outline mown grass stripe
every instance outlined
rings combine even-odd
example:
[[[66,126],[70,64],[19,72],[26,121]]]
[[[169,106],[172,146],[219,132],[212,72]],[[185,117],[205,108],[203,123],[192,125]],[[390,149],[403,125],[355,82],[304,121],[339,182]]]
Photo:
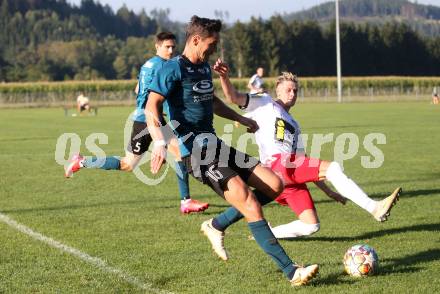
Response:
[[[21,232],[27,235],[36,240],[43,242],[51,247],[55,248],[72,255],[84,261],[97,267],[103,271],[108,273],[113,274],[124,280],[130,284],[148,292],[149,293],[154,293],[171,294],[172,292],[167,291],[154,288],[150,283],[145,283],[134,277],[117,268],[113,267],[109,265],[103,260],[97,257],[94,257],[75,248],[71,247],[49,237],[45,236],[40,233],[36,232],[29,228],[19,223],[12,219],[8,216],[4,214],[0,213],[0,221]]]

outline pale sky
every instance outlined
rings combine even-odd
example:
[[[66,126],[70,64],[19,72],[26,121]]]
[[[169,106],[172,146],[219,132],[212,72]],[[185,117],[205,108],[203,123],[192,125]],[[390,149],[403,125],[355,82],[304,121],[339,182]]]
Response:
[[[127,7],[137,13],[143,8],[147,13],[156,8],[171,8],[170,17],[171,20],[176,21],[187,22],[193,14],[210,18],[215,18],[214,10],[229,11],[229,19],[223,19],[227,22],[234,22],[238,20],[245,22],[249,20],[251,16],[260,16],[264,18],[268,18],[276,13],[289,13],[298,11],[309,8],[322,3],[329,2],[329,0],[270,0],[266,1],[252,0],[222,0],[218,1],[200,0],[147,0],[143,1],[135,0],[97,0],[102,4],[107,4],[111,6],[115,12],[118,9],[125,3]],[[440,0],[420,0],[416,1],[410,1],[422,4],[427,4],[440,6]],[[81,0],[68,0],[68,2],[78,5],[81,3]]]

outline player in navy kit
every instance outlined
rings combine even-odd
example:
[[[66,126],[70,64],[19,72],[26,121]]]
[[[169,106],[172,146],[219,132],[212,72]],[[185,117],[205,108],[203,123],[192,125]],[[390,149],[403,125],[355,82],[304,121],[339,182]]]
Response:
[[[169,108],[168,113],[171,124],[178,138],[180,150],[185,164],[191,175],[210,187],[243,214],[258,245],[272,258],[294,286],[304,285],[318,273],[318,264],[302,267],[293,263],[272,233],[263,215],[259,201],[276,198],[283,188],[282,182],[272,171],[260,165],[257,160],[228,146],[216,137],[213,125],[213,114],[239,122],[248,127],[250,131],[255,131],[258,127],[254,121],[240,115],[225,105],[214,93],[210,66],[207,62],[210,55],[215,52],[221,28],[221,21],[193,16],[187,28],[185,49],[182,54],[170,60],[157,74],[150,86],[146,111],[152,115],[147,116],[147,124],[154,141],[151,162],[151,169],[154,174],[158,172],[166,157],[166,141],[163,135],[160,119],[162,104],[167,101]],[[209,220],[202,224],[201,230],[208,238],[215,252],[224,260],[228,259],[223,243],[224,233],[215,229]],[[249,186],[257,187],[257,190],[251,191]]]
[[[146,151],[147,151],[152,140],[150,135],[147,130],[145,110],[149,86],[157,72],[173,55],[176,45],[176,39],[175,35],[169,32],[162,32],[156,35],[155,48],[156,46],[156,55],[145,62],[140,71],[139,76],[139,80],[136,89],[137,98],[136,101],[136,109],[133,115],[133,124],[131,138],[130,142],[127,147],[125,157],[121,158],[115,156],[107,157],[102,162],[95,157],[84,157],[80,155],[74,156],[71,163],[66,169],[65,176],[70,177],[82,167],[89,168],[99,168],[107,170],[113,170],[132,171],[137,165]],[[202,203],[195,200],[191,199],[189,192],[188,172],[180,159],[179,151],[175,144],[170,144],[170,149],[177,159],[175,164],[179,190],[181,199],[181,205],[180,209],[182,213],[200,212],[208,208],[208,203]]]

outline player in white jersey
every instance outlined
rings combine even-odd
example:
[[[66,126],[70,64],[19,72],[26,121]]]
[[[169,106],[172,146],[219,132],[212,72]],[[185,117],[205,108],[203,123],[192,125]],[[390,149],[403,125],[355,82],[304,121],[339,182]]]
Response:
[[[274,235],[278,238],[292,238],[312,234],[319,230],[320,226],[316,210],[306,183],[313,182],[330,197],[343,204],[349,199],[370,213],[379,222],[386,221],[392,207],[398,199],[401,189],[397,188],[392,194],[381,201],[376,201],[368,197],[356,183],[346,176],[337,162],[331,162],[307,157],[300,139],[300,126],[289,113],[290,108],[294,106],[297,98],[298,82],[296,76],[291,73],[284,72],[277,80],[276,85],[277,100],[273,100],[269,94],[246,94],[238,93],[231,83],[228,76],[229,69],[227,65],[218,59],[213,69],[220,74],[221,85],[227,100],[238,105],[259,125],[259,129],[255,134],[261,162],[271,168],[283,181],[285,185],[284,191],[275,200],[282,205],[288,205],[297,215],[299,219],[290,223],[273,228]],[[240,218],[238,214],[234,215],[234,208],[230,208],[212,221],[223,230]],[[323,181],[328,179],[339,193],[333,192]]]
[[[88,97],[84,96],[82,92],[81,92],[79,96],[77,98],[77,109],[78,113],[81,113],[86,110],[89,111],[90,111],[90,102]]]
[[[250,93],[261,93],[265,92],[264,86],[264,82],[262,78],[264,74],[264,70],[262,67],[258,67],[260,68],[257,68],[256,72],[250,79],[248,83],[248,88],[250,89]]]

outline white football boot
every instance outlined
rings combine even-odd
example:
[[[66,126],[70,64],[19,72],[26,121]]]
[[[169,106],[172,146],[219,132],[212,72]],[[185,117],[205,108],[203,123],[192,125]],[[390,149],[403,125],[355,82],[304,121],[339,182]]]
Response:
[[[372,213],[372,214],[377,221],[382,222],[386,221],[389,215],[392,208],[398,200],[400,195],[402,191],[403,190],[399,187],[400,188],[395,189],[393,193],[391,195],[380,201],[378,201],[376,207]]]
[[[202,223],[201,227],[201,231],[207,236],[210,242],[215,253],[223,260],[228,260],[228,255],[224,246],[224,239],[225,233],[216,229],[212,226],[212,220],[214,219],[210,219]]]

